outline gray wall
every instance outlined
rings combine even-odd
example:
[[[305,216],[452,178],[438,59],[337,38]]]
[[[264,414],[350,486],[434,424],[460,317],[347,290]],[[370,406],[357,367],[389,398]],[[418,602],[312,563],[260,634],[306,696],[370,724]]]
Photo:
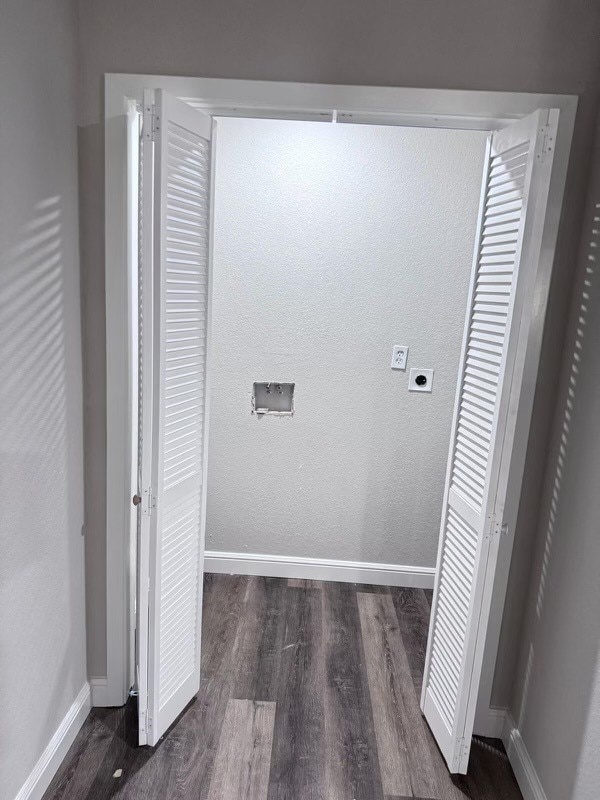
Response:
[[[86,389],[89,399],[86,427],[86,497],[89,531],[87,564],[92,577],[89,598],[97,616],[90,617],[90,673],[101,676],[105,670],[104,564],[105,556],[103,507],[105,492],[103,455],[105,446],[102,198],[102,76],[107,71],[379,85],[575,93],[581,95],[575,144],[543,353],[517,538],[518,557],[513,566],[494,699],[500,706],[508,700],[516,657],[515,634],[520,628],[524,594],[527,584],[527,554],[537,522],[543,465],[545,460],[564,325],[581,216],[585,177],[600,80],[598,43],[600,6],[585,0],[545,0],[489,2],[478,0],[376,0],[372,2],[307,0],[301,4],[279,0],[250,3],[245,0],[172,0],[168,3],[79,0],[82,66],[80,132],[83,189],[82,210],[82,250],[86,305]]]
[[[577,267],[558,400],[552,430],[552,447],[546,473],[544,493],[517,674],[511,709],[549,800],[597,800],[600,784],[600,437],[598,430],[600,411],[600,129],[599,125]]]
[[[0,186],[0,618],[0,799],[14,798],[86,680],[84,609],[82,387],[79,295],[76,110],[76,17],[73,5],[65,0],[48,0],[42,3],[3,0],[0,30]]]
[[[215,216],[210,442],[208,483],[207,550],[377,562],[435,567],[448,447],[476,227],[486,132],[226,118],[218,120]],[[296,381],[295,416],[259,418],[251,414],[252,382],[267,379]],[[393,344],[409,345],[409,367],[435,368],[433,394],[408,393],[408,373],[390,369]]]

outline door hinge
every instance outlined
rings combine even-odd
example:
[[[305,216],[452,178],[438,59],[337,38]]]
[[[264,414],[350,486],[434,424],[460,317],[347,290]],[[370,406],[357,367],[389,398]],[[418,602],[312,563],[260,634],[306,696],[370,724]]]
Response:
[[[142,491],[142,513],[148,516],[150,516],[156,508],[156,497],[152,491],[152,487],[148,487]]]
[[[471,743],[470,737],[468,740],[463,737],[458,740],[457,746],[457,757],[460,764],[464,759],[468,758],[470,753]]]
[[[146,141],[155,141],[159,123],[159,119],[156,113],[156,109],[154,104],[150,105],[144,105],[143,122],[143,136]]]
[[[536,156],[537,160],[543,161],[547,155],[553,151],[555,143],[554,138],[554,129],[549,125],[543,125],[540,129],[540,133],[538,149]]]
[[[490,531],[490,534],[492,537],[497,536],[506,536],[508,533],[508,523],[504,523],[496,519],[496,517],[492,516]]]

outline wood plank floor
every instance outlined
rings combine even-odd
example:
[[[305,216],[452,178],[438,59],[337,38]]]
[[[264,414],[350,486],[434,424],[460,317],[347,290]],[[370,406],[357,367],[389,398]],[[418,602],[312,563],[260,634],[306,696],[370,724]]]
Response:
[[[522,800],[500,741],[474,739],[468,775],[451,778],[419,711],[419,699],[430,609],[430,593],[421,590],[237,576],[205,575],[201,691],[155,749],[137,746],[134,702],[121,709],[93,709],[43,800],[375,800]]]

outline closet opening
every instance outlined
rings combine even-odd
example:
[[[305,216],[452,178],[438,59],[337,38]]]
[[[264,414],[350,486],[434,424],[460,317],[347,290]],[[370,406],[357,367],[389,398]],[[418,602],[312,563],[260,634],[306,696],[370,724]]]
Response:
[[[562,196],[561,176],[556,177],[555,150],[564,161],[558,123],[569,114],[547,107],[490,126],[428,125],[354,113],[266,114],[179,99],[162,89],[149,89],[129,115],[129,175],[139,174],[139,216],[129,213],[130,272],[140,276],[130,293],[129,319],[139,323],[139,361],[131,356],[131,426],[139,457],[131,456],[130,486],[135,506],[129,586],[135,586],[135,623],[130,626],[130,671],[138,698],[139,744],[157,745],[182,712],[219,717],[213,766],[235,760],[235,726],[259,724],[269,779],[296,791],[313,778],[362,796],[450,796],[493,760],[494,752],[470,741],[473,733],[487,733],[477,708],[492,682],[485,672],[495,620],[518,499],[510,485],[525,454],[521,435],[529,424],[532,369],[537,369],[539,319],[532,300],[551,269],[556,203]],[[356,766],[335,770],[343,757]]]

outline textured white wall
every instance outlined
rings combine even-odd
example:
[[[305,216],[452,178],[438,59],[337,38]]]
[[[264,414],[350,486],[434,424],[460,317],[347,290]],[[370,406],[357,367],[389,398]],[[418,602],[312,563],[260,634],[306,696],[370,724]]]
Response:
[[[215,218],[212,394],[209,463],[207,549],[432,566],[435,562],[447,452],[475,230],[485,139],[485,133],[221,118],[218,123]],[[295,381],[295,416],[259,418],[250,414],[252,382],[256,380]],[[436,369],[433,394],[408,393],[408,373],[389,369],[393,344],[409,345],[409,365]]]
[[[0,30],[0,162],[1,166],[0,223],[0,800],[14,798],[86,680],[83,537],[83,471],[77,198],[75,12],[70,2],[59,0],[37,3],[9,0],[3,3]]]
[[[549,800],[596,800],[600,794],[600,498],[600,437],[598,433],[600,406],[600,123],[595,154],[591,167],[587,212],[583,226],[577,278],[573,291],[570,328],[563,359],[563,379],[558,398],[537,547],[537,557],[529,580],[530,594],[521,647],[521,655],[512,704],[512,712]]]

